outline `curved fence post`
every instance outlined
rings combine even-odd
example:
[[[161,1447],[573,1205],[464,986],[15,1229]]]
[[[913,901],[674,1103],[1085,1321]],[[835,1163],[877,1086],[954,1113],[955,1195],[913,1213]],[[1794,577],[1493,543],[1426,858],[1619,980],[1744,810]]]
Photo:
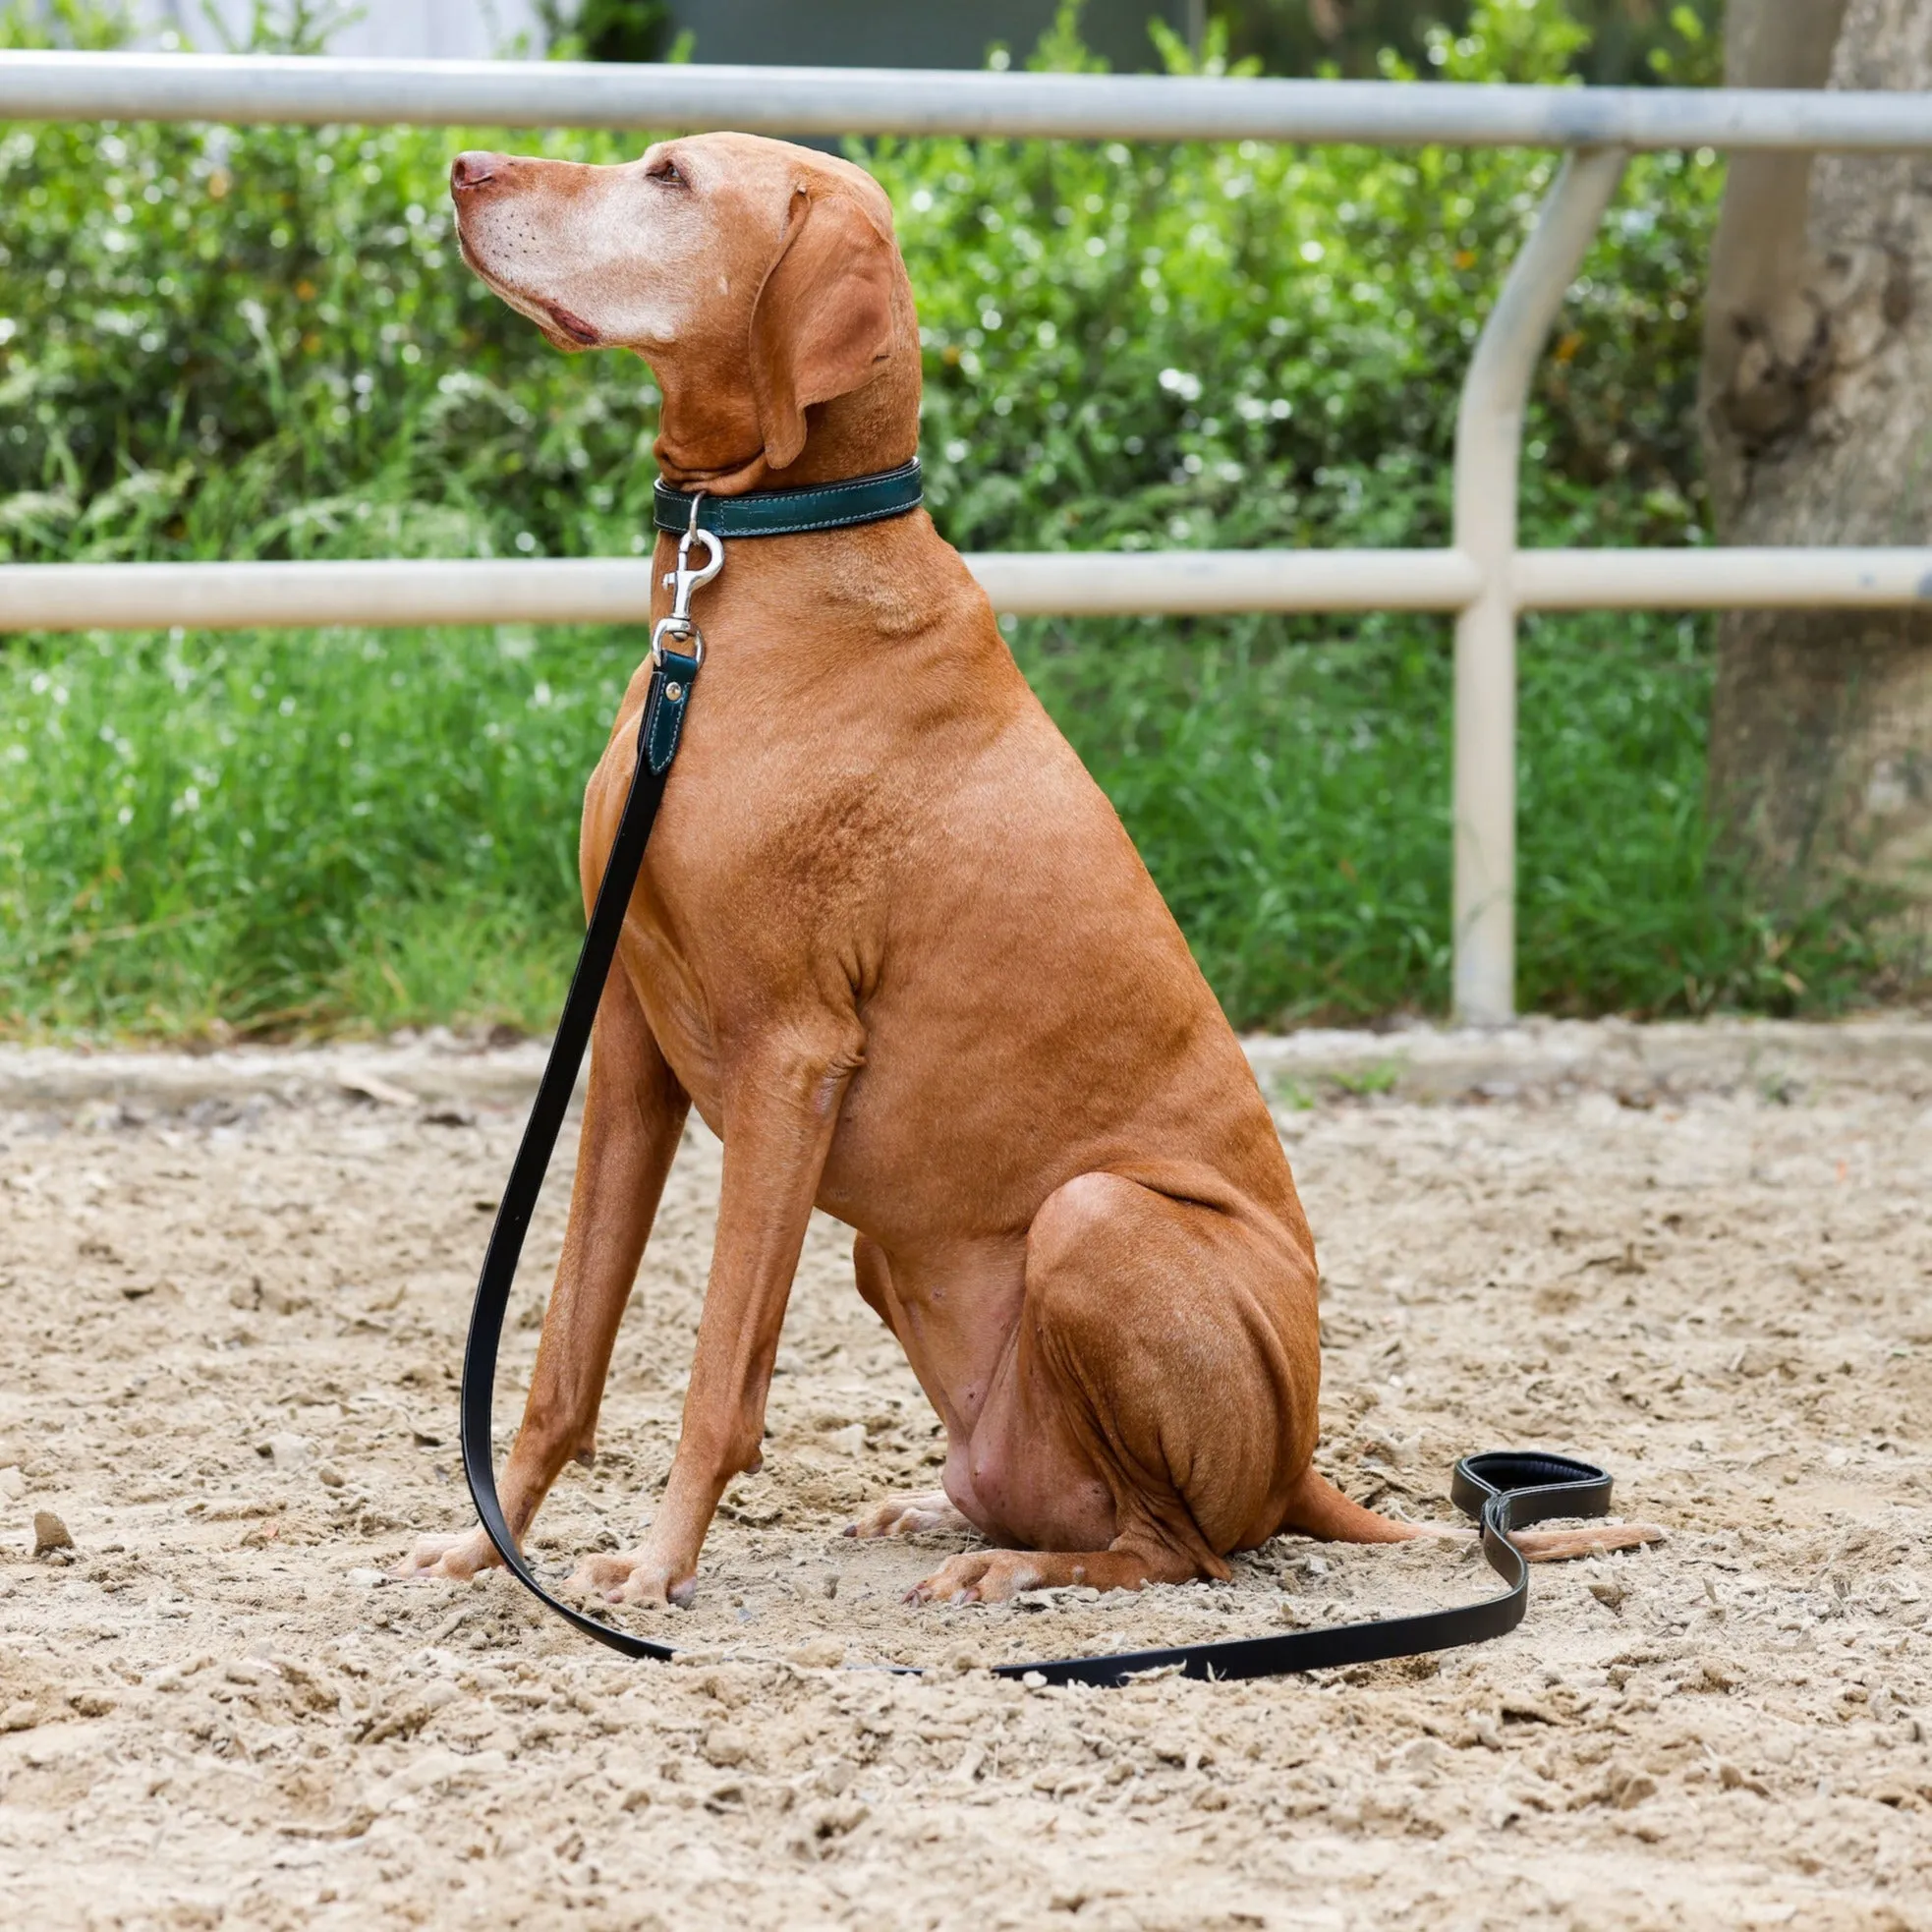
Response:
[[[1570,283],[1618,188],[1629,151],[1599,147],[1568,156],[1481,333],[1464,384],[1458,412],[1454,470],[1453,545],[1482,571],[1483,591],[1458,616],[1455,635],[1453,791],[1453,1008],[1458,1020],[1481,1024],[1506,1023],[1514,1014],[1516,751],[1516,590],[1517,489],[1522,421],[1533,371]]]

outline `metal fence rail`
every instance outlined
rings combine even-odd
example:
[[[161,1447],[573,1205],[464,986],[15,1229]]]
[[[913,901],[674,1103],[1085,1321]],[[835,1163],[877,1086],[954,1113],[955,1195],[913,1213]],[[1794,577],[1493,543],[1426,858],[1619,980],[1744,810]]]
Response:
[[[651,599],[653,565],[648,558],[594,558],[0,565],[0,631],[400,627],[445,624],[639,622]],[[964,559],[997,610],[1016,615],[1136,616],[1384,610],[1460,615],[1476,604],[1487,583],[1477,560],[1460,550],[968,553]],[[1852,607],[1903,609],[1932,600],[1932,549],[1847,549],[1524,550],[1513,554],[1511,608],[1520,611]]]
[[[722,125],[763,132],[1541,146],[1570,154],[1477,343],[1457,416],[1453,547],[1439,551],[1012,553],[968,558],[997,608],[1019,614],[1194,614],[1256,610],[1428,610],[1455,615],[1454,1003],[1459,1019],[1496,1024],[1514,1012],[1516,628],[1525,609],[1904,606],[1932,603],[1932,550],[1518,550],[1517,484],[1523,412],[1532,375],[1561,304],[1633,151],[1673,147],[1932,152],[1932,98],[1922,94],[1558,88],[1120,76],[0,52],[0,120],[125,119],[681,129]],[[0,566],[0,630],[547,621],[641,621],[649,611],[652,565],[643,559]]]
[[[1923,96],[1785,91],[1624,89],[1064,74],[230,56],[25,52],[0,56],[0,119],[210,120],[240,125],[352,123],[683,130],[724,126],[764,133],[942,135],[1138,140],[1257,140],[1383,145],[1893,150],[1932,145]]]

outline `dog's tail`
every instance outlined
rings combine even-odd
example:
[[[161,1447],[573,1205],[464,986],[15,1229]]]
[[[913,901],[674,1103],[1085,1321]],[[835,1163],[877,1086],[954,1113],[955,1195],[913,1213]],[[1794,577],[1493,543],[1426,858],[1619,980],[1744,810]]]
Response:
[[[1468,1541],[1478,1532],[1462,1525],[1395,1521],[1353,1502],[1310,1466],[1304,1471],[1291,1492],[1279,1528],[1304,1534],[1317,1540],[1360,1544],[1393,1544],[1422,1539]],[[1662,1540],[1664,1531],[1650,1524],[1602,1524],[1567,1530],[1527,1530],[1515,1532],[1509,1541],[1530,1562],[1558,1561],[1617,1549],[1629,1548]]]
[[[1394,1521],[1353,1502],[1310,1465],[1293,1486],[1281,1523],[1281,1530],[1299,1532],[1317,1540],[1361,1544],[1392,1544],[1442,1534],[1447,1526]],[[1470,1533],[1456,1528],[1455,1535]]]

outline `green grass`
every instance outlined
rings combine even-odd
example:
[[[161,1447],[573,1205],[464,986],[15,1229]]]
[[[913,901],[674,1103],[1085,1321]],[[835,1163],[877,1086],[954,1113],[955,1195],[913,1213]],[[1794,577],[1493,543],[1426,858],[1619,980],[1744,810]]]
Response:
[[[507,628],[493,633],[245,633],[224,638],[66,640],[12,654],[0,672],[0,1024],[12,1031],[173,1032],[213,1022],[283,1029],[465,1017],[536,1023],[558,997],[572,940],[576,808],[643,634],[539,634]]]
[[[1442,1012],[1449,989],[1450,660],[1446,624],[1375,618],[1331,641],[1305,641],[1316,627],[1253,621],[1213,626],[1063,626],[1021,655],[1038,687],[1119,808],[1229,1013],[1241,1026],[1368,1017],[1402,1008]],[[1519,996],[1525,1008],[1563,1013],[1835,1010],[1870,994],[1880,969],[1858,909],[1841,903],[1774,913],[1714,853],[1703,803],[1712,654],[1709,625],[1649,615],[1534,621],[1524,629],[1520,709]]]
[[[277,1033],[456,1021],[541,1027],[554,1015],[580,930],[573,847],[581,796],[643,632],[493,630],[31,640],[0,656],[0,1027],[10,1035],[172,1035],[227,1026]],[[1232,1018],[1242,1026],[1443,1008],[1447,984],[1449,657],[1443,626],[1387,619],[1308,642],[1310,626],[1251,620],[1215,624],[1029,624],[1014,641],[1030,676],[1120,809]],[[1710,653],[1696,624],[1605,618],[1533,625],[1524,646],[1522,991],[1525,1005],[1560,1011],[1825,1010],[1860,994],[1873,963],[1856,930],[1818,912],[1790,927],[1767,919],[1711,864],[1700,805]]]

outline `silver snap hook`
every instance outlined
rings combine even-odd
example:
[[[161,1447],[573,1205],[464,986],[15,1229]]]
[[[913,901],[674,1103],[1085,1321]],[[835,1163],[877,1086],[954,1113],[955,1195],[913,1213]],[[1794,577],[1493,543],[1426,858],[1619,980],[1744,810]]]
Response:
[[[679,538],[675,567],[664,580],[673,593],[671,612],[654,626],[651,651],[654,663],[662,664],[662,642],[667,636],[688,647],[694,644],[701,661],[703,646],[690,612],[691,597],[719,574],[724,558],[723,543],[714,532],[699,527],[699,509],[704,493],[701,489],[692,494],[687,531]],[[707,552],[706,561],[695,570],[690,567],[689,557],[694,541],[702,544]]]

